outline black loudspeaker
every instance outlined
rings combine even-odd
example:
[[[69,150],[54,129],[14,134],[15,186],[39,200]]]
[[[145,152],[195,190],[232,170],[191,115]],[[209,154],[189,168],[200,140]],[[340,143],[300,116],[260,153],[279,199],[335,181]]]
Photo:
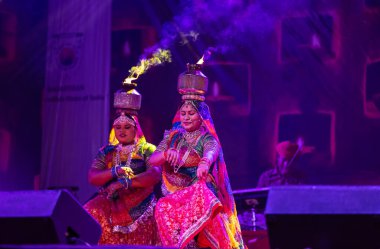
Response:
[[[48,190],[44,191],[22,191],[0,192],[0,244],[97,244],[101,234],[101,230],[100,226],[82,207],[74,198],[70,193],[64,190]]]
[[[270,188],[265,213],[270,245],[272,249],[304,249],[308,248],[319,249],[360,248],[371,249],[380,248],[380,187],[376,186],[284,186]]]

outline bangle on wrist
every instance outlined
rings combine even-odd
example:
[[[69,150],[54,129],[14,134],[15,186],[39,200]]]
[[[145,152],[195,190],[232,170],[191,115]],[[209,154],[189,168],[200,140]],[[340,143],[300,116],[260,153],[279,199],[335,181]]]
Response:
[[[111,169],[112,178],[115,179],[119,177],[118,173],[117,172],[117,166],[113,166]]]
[[[127,178],[119,178],[118,181],[123,185],[125,189],[129,189],[129,186],[130,188],[132,182],[131,179]]]
[[[205,163],[206,163],[208,167],[210,167],[212,163],[212,162],[209,158],[205,157],[204,157],[199,161]]]

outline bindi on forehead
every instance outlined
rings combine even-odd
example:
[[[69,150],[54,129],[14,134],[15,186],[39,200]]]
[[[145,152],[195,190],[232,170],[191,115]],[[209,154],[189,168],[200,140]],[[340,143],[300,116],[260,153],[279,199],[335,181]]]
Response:
[[[195,110],[195,108],[190,104],[184,104],[181,108],[181,110],[187,110],[187,111],[191,110]]]

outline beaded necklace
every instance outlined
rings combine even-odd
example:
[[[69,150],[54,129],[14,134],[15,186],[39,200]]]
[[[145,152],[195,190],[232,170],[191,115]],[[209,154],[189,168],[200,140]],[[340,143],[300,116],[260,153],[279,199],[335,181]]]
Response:
[[[201,134],[201,130],[199,128],[198,130],[192,131],[191,132],[185,131],[183,134],[184,139],[189,143],[187,144],[190,144],[194,142],[195,138],[196,138]]]
[[[198,130],[190,132],[185,131],[183,134],[183,139],[181,139],[177,146],[177,150],[180,151],[183,146],[186,145],[188,147],[179,164],[174,166],[174,173],[177,173],[180,168],[184,165],[190,153],[194,148],[198,142],[201,137],[201,131],[199,128]]]
[[[135,147],[135,143],[132,143],[134,144],[124,146],[121,144],[118,145],[116,149],[116,156],[115,160],[116,166],[121,166],[121,155],[128,155],[126,163],[126,167],[130,167],[132,156],[132,152],[134,151]]]

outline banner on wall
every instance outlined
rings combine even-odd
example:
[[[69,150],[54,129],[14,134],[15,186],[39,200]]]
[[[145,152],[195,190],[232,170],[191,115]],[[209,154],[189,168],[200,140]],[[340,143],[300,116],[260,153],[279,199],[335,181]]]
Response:
[[[50,0],[49,5],[47,63],[46,68],[46,80],[43,99],[43,111],[42,122],[43,130],[42,151],[41,188],[46,189],[66,188],[73,191],[80,201],[84,201],[96,191],[87,181],[87,172],[98,149],[107,142],[108,133],[109,101],[110,40],[111,28],[111,0]]]

